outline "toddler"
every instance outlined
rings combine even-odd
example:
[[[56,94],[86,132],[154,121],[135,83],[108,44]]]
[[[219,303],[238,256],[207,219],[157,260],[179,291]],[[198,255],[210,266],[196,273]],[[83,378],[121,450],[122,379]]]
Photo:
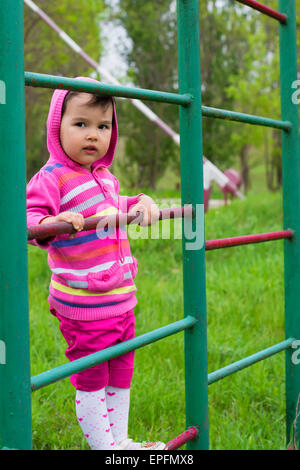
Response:
[[[133,338],[135,325],[134,308],[137,302],[134,280],[137,272],[137,261],[131,254],[125,227],[97,229],[81,232],[85,218],[140,211],[144,214],[142,226],[158,220],[159,210],[151,198],[143,194],[133,197],[119,196],[119,184],[108,168],[112,164],[118,137],[117,117],[113,98],[86,93],[55,89],[51,102],[47,122],[47,143],[50,156],[48,161],[27,185],[27,226],[64,221],[71,223],[76,230],[74,235],[65,234],[32,243],[48,250],[48,260],[52,275],[49,290],[50,311],[58,319],[60,329],[67,343],[66,356],[71,361]],[[159,442],[137,443],[128,438],[128,422],[130,391],[134,362],[134,350],[121,356],[71,376],[70,380],[76,390],[75,406],[78,421],[91,449],[96,450],[108,450],[164,449],[166,444]]]

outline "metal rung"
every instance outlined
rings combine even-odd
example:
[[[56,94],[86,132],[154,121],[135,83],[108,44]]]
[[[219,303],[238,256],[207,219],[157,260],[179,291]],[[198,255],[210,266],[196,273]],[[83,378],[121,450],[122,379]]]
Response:
[[[291,122],[287,121],[283,121],[271,119],[270,118],[252,115],[223,109],[204,106],[202,106],[202,115],[208,117],[246,123],[248,124],[257,125],[290,131],[292,126]]]
[[[138,212],[134,215],[124,214],[118,214],[109,216],[89,217],[84,219],[84,226],[82,231],[86,231],[98,228],[124,226],[130,224],[141,224],[143,217],[143,213]],[[46,224],[42,224],[28,227],[27,234],[27,238],[28,240],[49,238],[59,234],[73,233],[77,233],[72,224],[65,222],[57,222],[59,223]],[[159,220],[173,219],[177,218],[190,217],[194,216],[193,207],[186,205],[188,206],[169,208],[160,210]]]
[[[233,363],[209,374],[208,375],[208,383],[209,385],[213,383],[245,368],[284,350],[289,349],[292,345],[296,338],[290,338],[286,340],[263,350],[240,360]]]
[[[142,100],[148,100],[186,106],[192,102],[192,96],[189,94],[179,94],[153,90],[105,84],[65,77],[29,72],[25,72],[25,85],[27,86],[47,88],[55,89],[74,90],[83,92],[94,93],[105,95],[129,98],[136,98]]]
[[[287,21],[287,16],[283,14],[282,14],[275,10],[269,7],[262,4],[255,0],[235,0],[258,11],[281,22],[284,25]]]
[[[103,350],[62,365],[34,376],[31,379],[31,390],[34,391],[86,369],[94,366],[126,353],[142,347],[161,339],[191,327],[197,323],[197,319],[192,316],[188,316],[183,319],[134,338]]]
[[[285,231],[272,232],[260,234],[256,234],[241,236],[212,240],[207,240],[205,243],[205,250],[211,250],[223,248],[226,248],[243,245],[277,240],[282,239],[291,239],[293,235],[293,231],[289,230],[283,230]]]
[[[175,450],[179,448],[186,443],[196,438],[196,437],[199,432],[199,428],[195,426],[191,426],[179,435],[174,438],[171,440],[166,444],[166,449],[164,450]]]

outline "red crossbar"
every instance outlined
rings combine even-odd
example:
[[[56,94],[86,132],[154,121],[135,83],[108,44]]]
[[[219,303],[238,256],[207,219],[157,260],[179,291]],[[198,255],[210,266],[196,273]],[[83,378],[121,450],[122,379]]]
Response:
[[[237,1],[263,13],[270,17],[274,18],[282,23],[286,23],[287,21],[287,16],[283,14],[282,14],[275,10],[262,4],[255,0],[235,0]]]
[[[249,244],[281,239],[288,239],[292,238],[293,234],[291,230],[285,230],[283,231],[258,234],[241,236],[221,239],[211,240],[205,242],[205,250],[212,250],[216,249]]]
[[[192,440],[197,436],[198,430],[196,427],[192,426],[193,427],[190,427],[182,433],[171,440],[166,444],[166,449],[164,450],[175,450],[177,449],[186,443]]]
[[[137,213],[132,215],[125,214],[108,216],[86,218],[84,222],[84,231],[99,228],[124,226],[131,223],[136,224],[140,224],[142,220],[143,214],[141,213]],[[38,239],[40,240],[54,236],[58,234],[69,233],[69,234],[77,232],[70,223],[64,222],[57,222],[59,223],[43,224],[28,227],[27,240]],[[160,214],[159,219],[161,220],[194,216],[192,206],[180,207],[168,208],[160,210]]]

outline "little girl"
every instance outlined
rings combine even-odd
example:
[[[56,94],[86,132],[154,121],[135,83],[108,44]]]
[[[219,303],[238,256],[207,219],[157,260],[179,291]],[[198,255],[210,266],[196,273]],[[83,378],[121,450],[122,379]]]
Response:
[[[118,137],[118,130],[114,98],[80,92],[55,90],[51,101],[47,123],[47,142],[50,158],[37,174],[29,181],[27,188],[27,226],[64,221],[71,223],[77,231],[75,235],[69,236],[65,234],[32,243],[48,250],[48,261],[52,274],[49,292],[50,312],[57,317],[61,331],[68,345],[65,354],[71,361],[130,339],[134,337],[135,316],[133,310],[137,302],[134,280],[137,272],[137,261],[131,254],[126,229],[112,227],[81,232],[85,218],[140,211],[143,215],[143,226],[159,219],[159,209],[151,198],[143,194],[133,197],[119,196],[119,183],[108,169],[113,160]],[[134,450],[139,449],[156,450],[165,449],[165,444],[160,442],[136,443],[128,438],[128,421],[130,390],[134,363],[134,351],[71,376],[71,382],[76,389],[75,407],[78,421],[91,449],[98,450]]]

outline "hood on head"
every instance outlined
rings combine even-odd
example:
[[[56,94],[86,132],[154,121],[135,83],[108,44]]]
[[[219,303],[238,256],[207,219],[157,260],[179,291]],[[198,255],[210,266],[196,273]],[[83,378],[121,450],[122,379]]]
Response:
[[[56,89],[53,94],[50,105],[47,122],[47,145],[50,155],[64,164],[78,168],[79,164],[71,160],[65,153],[60,142],[60,131],[62,107],[65,97],[69,90],[62,90]],[[113,122],[112,133],[109,147],[107,153],[100,159],[93,163],[92,168],[94,169],[100,166],[107,168],[111,165],[113,160],[118,137],[118,130],[115,106],[113,103]],[[76,79],[91,81],[100,84],[99,81],[86,77],[76,77]]]

